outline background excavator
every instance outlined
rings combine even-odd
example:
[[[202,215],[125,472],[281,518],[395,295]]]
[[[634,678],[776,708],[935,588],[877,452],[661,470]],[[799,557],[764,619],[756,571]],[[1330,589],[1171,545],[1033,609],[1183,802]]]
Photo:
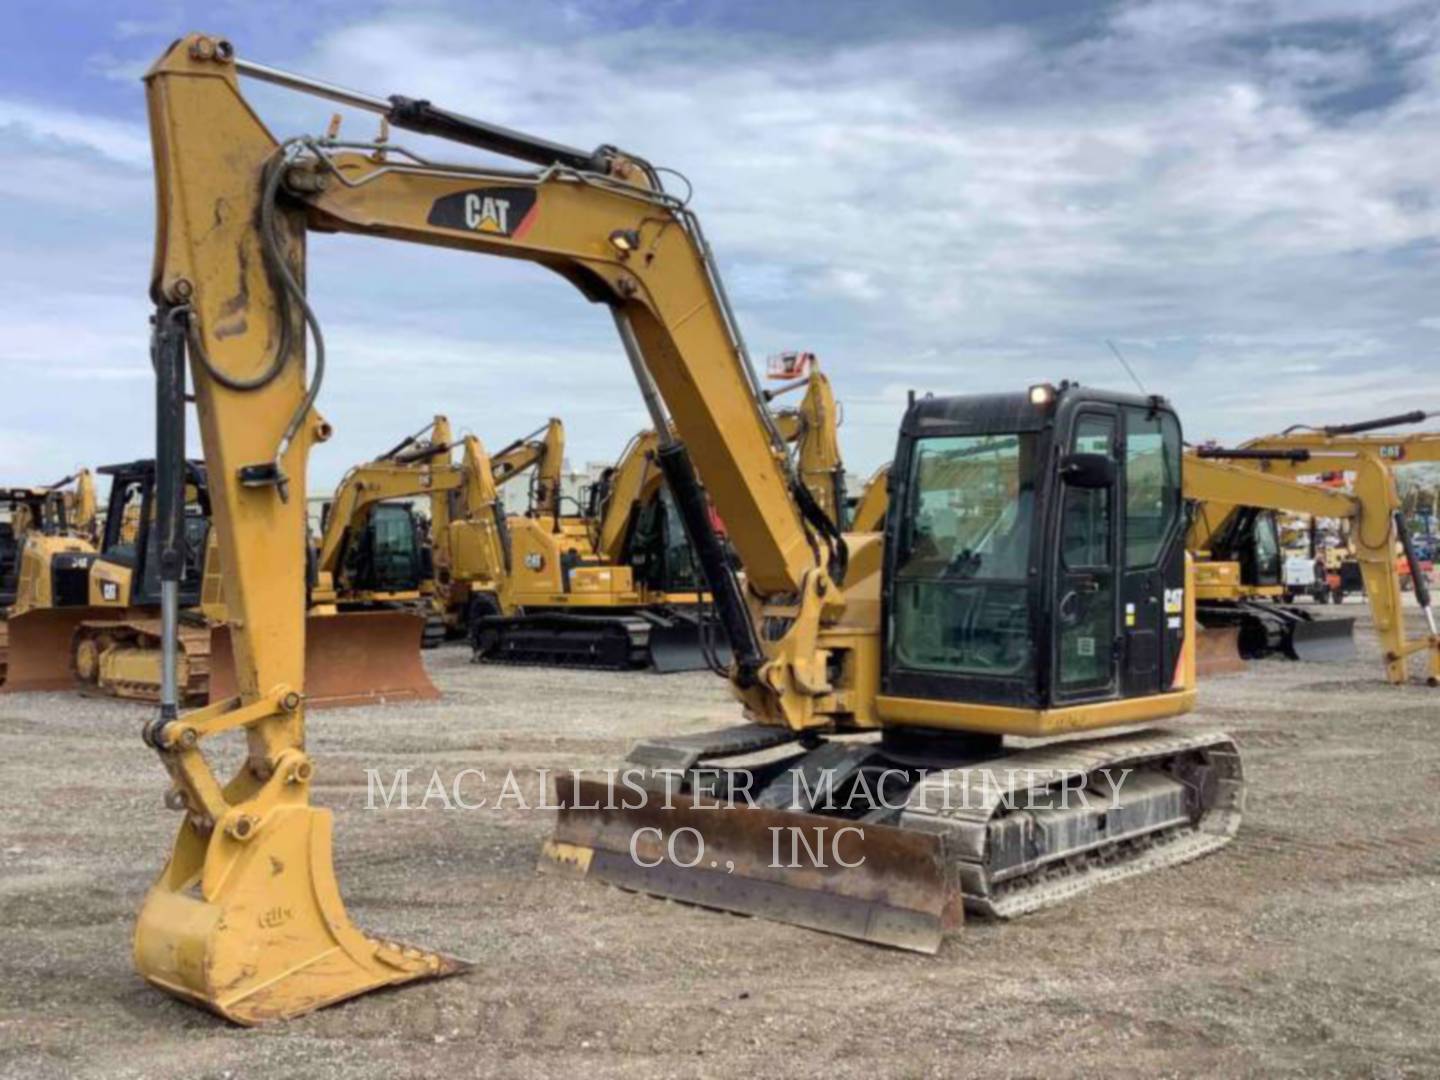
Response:
[[[656,455],[732,650],[729,677],[745,722],[717,732],[642,741],[631,765],[670,797],[606,810],[603,781],[563,783],[550,861],[634,889],[786,920],[899,947],[933,952],[969,911],[1015,915],[1094,885],[1201,855],[1227,843],[1238,827],[1244,790],[1238,749],[1226,735],[1155,728],[1194,705],[1193,575],[1183,541],[1182,432],[1163,399],[1038,384],[1027,393],[915,400],[901,426],[883,532],[842,535],[801,483],[770,413],[691,202],[665,192],[658,169],[612,147],[582,152],[405,98],[375,99],[238,59],[228,40],[197,34],[178,40],[146,75],[158,198],[155,345],[166,642],[177,626],[188,358],[235,636],[238,696],[182,714],[170,664],[160,708],[144,732],[172,781],[168,802],[183,815],[175,847],[136,921],[135,963],[150,982],[243,1024],[282,1019],[374,989],[464,970],[453,958],[358,932],[345,914],[332,864],[330,815],[309,800],[316,767],[305,746],[304,569],[301,553],[268,538],[302,532],[307,451],[330,431],[314,409],[326,365],[320,320],[304,291],[306,232],[341,231],[537,262],[609,309],[659,440]],[[529,162],[535,171],[435,162],[394,145],[303,137],[276,142],[240,96],[241,73],[381,113],[390,124]],[[697,803],[727,766],[763,751],[756,805],[705,811]],[[205,748],[216,733],[244,730],[247,757],[227,784],[214,775]],[[772,828],[838,859],[792,867],[771,859]],[[710,869],[684,845],[689,828],[732,873]],[[799,779],[825,776],[844,807],[831,806]],[[711,500],[744,571],[737,571],[711,517]],[[1125,798],[1106,781],[1123,770]]]
[[[56,600],[78,591],[95,552],[97,517],[93,480],[89,469],[83,469],[46,487],[16,487],[0,489],[0,686],[7,684],[10,667],[9,619],[54,607]],[[36,623],[45,617],[30,615],[21,626],[17,668],[20,680],[10,690],[39,689],[45,681],[46,644]]]
[[[451,498],[440,527],[431,526],[431,540],[436,576],[436,594],[443,609],[447,636],[470,636],[470,621],[476,611],[493,612],[512,562],[510,527],[512,521],[520,528],[522,519],[549,521],[551,536],[583,537],[586,533],[575,517],[562,514],[562,480],[565,440],[564,422],[552,417],[542,426],[508,444],[492,456],[475,436],[466,437],[465,450],[469,479],[462,492]],[[501,491],[522,476],[529,476],[524,512],[508,515]]]
[[[1196,556],[1197,612],[1203,627],[1199,640],[1199,667],[1203,675],[1243,669],[1245,659],[1280,654],[1295,659],[1330,661],[1354,657],[1353,618],[1317,615],[1314,608],[1287,603],[1277,513],[1290,512],[1345,523],[1353,533],[1384,538],[1387,549],[1395,544],[1394,517],[1399,504],[1393,476],[1380,459],[1362,453],[1346,459],[1357,478],[1353,490],[1346,492],[1247,467],[1260,462],[1277,462],[1294,455],[1295,451],[1207,448],[1196,450],[1187,493],[1193,508],[1187,544]],[[1393,554],[1381,558],[1375,545],[1363,545],[1358,549],[1361,566],[1366,566],[1366,592],[1384,653],[1408,649]],[[1403,663],[1398,671],[1387,660],[1387,677],[1393,682],[1406,682]]]
[[[617,460],[587,492],[582,516],[557,516],[534,498],[529,514],[507,517],[500,544],[456,545],[471,554],[456,559],[455,580],[470,582],[470,640],[477,660],[622,669],[647,667],[663,673],[719,668],[729,662],[728,645],[709,612],[709,599],[685,526],[656,459],[661,437],[651,428],[634,436]],[[843,507],[844,474],[837,441],[838,412],[831,386],[811,354],[791,353],[778,370],[788,385],[766,393],[766,400],[804,387],[805,393],[795,408],[775,410],[772,419],[782,441],[791,448],[794,469],[821,512],[832,519]]]
[[[1401,684],[1408,680],[1409,657],[1422,655],[1430,685],[1440,683],[1440,642],[1429,583],[1397,491],[1393,470],[1401,465],[1440,462],[1440,432],[1376,434],[1386,428],[1423,422],[1430,414],[1418,411],[1356,423],[1318,427],[1298,425],[1278,435],[1260,437],[1225,455],[1239,466],[1264,475],[1290,479],[1342,475],[1349,478],[1348,495],[1355,507],[1349,515],[1335,515],[1348,522],[1349,546],[1358,567],[1382,647],[1388,681]],[[1419,637],[1408,636],[1404,621],[1401,576],[1408,577],[1428,630]]]

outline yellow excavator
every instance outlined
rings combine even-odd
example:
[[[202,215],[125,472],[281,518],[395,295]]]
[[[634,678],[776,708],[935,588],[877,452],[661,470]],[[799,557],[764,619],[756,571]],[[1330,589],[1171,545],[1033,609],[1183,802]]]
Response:
[[[432,529],[432,547],[436,573],[436,591],[444,610],[447,635],[468,637],[474,612],[499,610],[491,602],[500,592],[511,565],[510,525],[523,528],[522,518],[553,523],[542,531],[565,538],[568,545],[586,533],[573,516],[561,514],[565,429],[562,421],[553,417],[540,427],[490,455],[478,439],[467,437],[465,455],[472,464],[469,481],[460,497],[453,499],[440,527]],[[508,515],[500,490],[524,474],[530,477],[523,513]]]
[[[520,439],[491,459],[475,436],[454,439],[448,418],[442,415],[377,458],[348,470],[327,507],[311,573],[308,628],[334,642],[331,662],[307,667],[308,698],[326,704],[360,704],[381,700],[425,700],[440,696],[421,662],[420,649],[440,644],[449,621],[463,614],[467,589],[486,586],[485,570],[497,561],[481,538],[487,528],[493,532],[500,486],[522,475],[563,444],[563,428],[552,419],[542,440]],[[216,615],[212,643],[219,677],[212,680],[211,701],[234,695],[232,647],[222,605]],[[224,592],[217,559],[207,565],[207,580],[215,579],[214,594]],[[430,519],[423,522],[405,500],[427,499]],[[541,491],[558,490],[558,466],[553,483],[544,468],[535,488]],[[452,460],[455,447],[462,449],[460,462]]]
[[[1428,621],[1428,633],[1415,637],[1408,634],[1403,614],[1401,578],[1395,556],[1397,546],[1413,564],[1414,557],[1391,468],[1381,456],[1356,445],[1350,450],[1334,449],[1326,456],[1325,471],[1340,469],[1354,476],[1348,492],[1297,480],[1314,469],[1312,451],[1304,447],[1250,446],[1235,449],[1199,448],[1187,473],[1187,496],[1193,503],[1188,545],[1197,556],[1196,577],[1197,614],[1206,630],[1199,637],[1199,666],[1202,673],[1230,670],[1247,658],[1279,653],[1299,659],[1332,660],[1353,656],[1352,620],[1339,616],[1317,617],[1308,609],[1284,603],[1281,554],[1274,523],[1274,513],[1284,511],[1334,520],[1348,525],[1390,683],[1407,683],[1407,657],[1428,653],[1429,681],[1434,684],[1440,648],[1425,582],[1416,594]]]
[[[46,487],[16,487],[0,489],[0,509],[7,517],[0,521],[0,684],[13,691],[47,689],[51,679],[46,610],[82,591],[86,571],[95,554],[97,518],[93,479],[89,469],[83,469]],[[17,656],[11,664],[10,619],[17,619]]]
[[[478,466],[470,454],[458,465],[451,459],[455,444],[447,417],[436,415],[431,424],[372,461],[357,465],[346,473],[325,510],[316,561],[316,582],[311,591],[312,603],[330,604],[343,611],[407,610],[426,619],[421,647],[437,646],[444,636],[444,604],[434,579],[452,508],[473,484],[467,474]],[[429,519],[420,518],[406,500],[423,497],[428,503]]]
[[[1297,425],[1280,434],[1253,439],[1228,454],[1233,463],[1259,473],[1291,479],[1340,473],[1350,477],[1348,497],[1357,508],[1348,518],[1350,546],[1357,561],[1382,648],[1389,682],[1406,683],[1410,657],[1423,655],[1429,684],[1440,685],[1440,639],[1429,586],[1395,488],[1393,469],[1401,465],[1440,462],[1440,432],[1382,433],[1386,428],[1422,422],[1430,415],[1420,410],[1349,424],[1319,426]],[[1411,579],[1416,600],[1424,616],[1427,632],[1415,638],[1406,632],[1402,602],[1402,575]]]
[[[651,428],[636,435],[585,496],[585,513],[579,517],[558,515],[537,497],[529,514],[505,518],[499,545],[483,541],[455,562],[455,580],[469,583],[469,634],[475,658],[482,661],[575,666],[620,670],[645,667],[664,673],[719,667],[729,661],[728,647],[708,613],[709,600],[681,517],[663,482],[657,458],[661,437]],[[811,354],[787,354],[781,371],[788,385],[766,392],[766,401],[803,387],[806,391],[795,408],[774,410],[773,420],[782,440],[793,449],[794,468],[818,509],[832,519],[843,505],[844,475],[836,436],[837,410],[832,388]]]
[[[728,671],[743,722],[719,732],[642,741],[630,765],[667,797],[607,804],[603,782],[577,777],[561,785],[551,862],[625,887],[788,921],[899,947],[933,952],[969,911],[1014,916],[1095,885],[1195,857],[1227,844],[1239,825],[1244,789],[1239,751],[1225,734],[1157,727],[1194,706],[1193,573],[1184,548],[1181,423],[1165,400],[1041,383],[1022,393],[914,400],[901,424],[884,532],[843,535],[807,495],[776,429],[690,200],[666,192],[656,167],[612,147],[582,152],[400,96],[378,99],[239,59],[228,39],[193,34],[176,42],[145,76],[159,201],[154,297],[163,618],[171,644],[177,623],[187,357],[236,642],[237,696],[182,714],[172,676],[144,736],[169,774],[180,833],[136,920],[135,964],[152,984],[244,1024],[286,1018],[378,988],[462,971],[461,961],[357,930],[346,915],[332,865],[330,812],[310,803],[317,764],[305,746],[304,566],[299,549],[270,538],[303,534],[307,451],[330,431],[315,409],[326,363],[320,320],[304,291],[306,232],[345,232],[537,262],[608,308],[658,437],[657,458],[734,655]],[[381,113],[389,124],[521,160],[534,170],[440,162],[383,142],[271,137],[239,92],[242,74]],[[206,751],[212,735],[242,729],[249,752],[228,783],[213,773]],[[754,779],[755,804],[708,810],[716,779]],[[806,851],[835,854],[812,865],[770,857],[781,833]],[[737,571],[709,513],[711,500],[744,571]]]

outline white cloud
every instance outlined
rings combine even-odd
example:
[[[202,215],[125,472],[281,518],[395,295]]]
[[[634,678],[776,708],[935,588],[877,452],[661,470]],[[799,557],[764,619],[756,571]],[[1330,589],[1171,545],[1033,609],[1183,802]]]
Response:
[[[49,144],[62,149],[84,148],[123,166],[148,168],[151,158],[148,134],[143,126],[11,98],[0,98],[0,129],[12,137],[20,135],[41,145]]]

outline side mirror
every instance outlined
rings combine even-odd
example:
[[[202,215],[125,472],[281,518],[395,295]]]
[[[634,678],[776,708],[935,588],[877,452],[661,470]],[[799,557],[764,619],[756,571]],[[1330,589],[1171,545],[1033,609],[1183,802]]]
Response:
[[[1113,486],[1117,476],[1116,462],[1108,455],[1093,453],[1071,453],[1062,460],[1060,474],[1063,481],[1072,486],[1084,489],[1101,489]]]

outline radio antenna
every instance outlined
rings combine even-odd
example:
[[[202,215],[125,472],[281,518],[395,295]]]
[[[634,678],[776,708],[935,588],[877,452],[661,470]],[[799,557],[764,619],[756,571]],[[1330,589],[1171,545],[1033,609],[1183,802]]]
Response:
[[[1140,391],[1142,395],[1148,396],[1148,392],[1112,339],[1106,339],[1106,343],[1112,353],[1119,362]]]

